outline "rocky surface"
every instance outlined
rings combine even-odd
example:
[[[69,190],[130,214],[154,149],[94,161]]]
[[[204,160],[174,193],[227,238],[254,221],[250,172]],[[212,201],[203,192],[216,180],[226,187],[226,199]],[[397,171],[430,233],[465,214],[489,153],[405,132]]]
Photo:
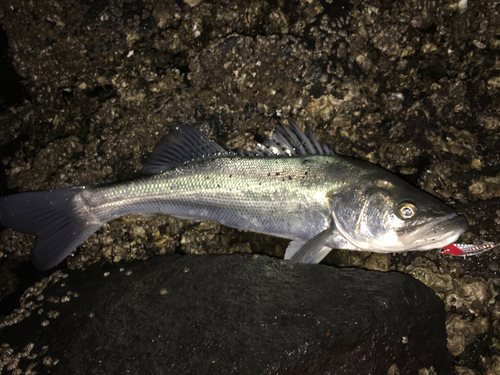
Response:
[[[308,124],[317,137],[325,139],[337,152],[379,164],[456,207],[467,216],[472,228],[462,238],[464,243],[500,242],[497,228],[500,221],[500,113],[500,70],[499,3],[483,0],[473,3],[462,1],[321,1],[293,2],[235,1],[133,1],[114,0],[39,2],[22,0],[0,2],[0,46],[8,46],[9,64],[2,58],[0,84],[0,157],[7,181],[0,185],[4,193],[54,188],[127,179],[137,174],[145,158],[170,125],[180,122],[193,124],[226,147],[244,149],[276,124],[266,116],[276,114],[292,116],[300,126]],[[458,372],[500,374],[500,303],[498,299],[500,249],[474,258],[460,259],[439,256],[434,253],[388,255],[335,251],[324,262],[332,265],[407,272],[425,283],[444,300],[448,317],[448,345]],[[81,246],[62,268],[81,268],[97,261],[113,262],[151,257],[174,252],[189,254],[254,252],[283,257],[286,241],[240,232],[211,223],[180,222],[166,216],[151,218],[131,216],[111,221]],[[19,305],[18,297],[43,277],[26,271],[25,263],[34,239],[5,229],[0,234],[0,292],[2,314],[6,317]]]
[[[451,374],[451,358],[446,345],[445,312],[443,302],[429,289],[409,275],[321,266],[288,267],[287,262],[257,255],[185,256],[173,254],[125,264],[105,265],[95,264],[83,270],[69,271],[45,285],[37,285],[25,299],[26,312],[31,312],[21,323],[0,328],[2,340],[9,342],[10,357],[4,356],[5,366],[55,374],[83,373],[110,374],[114,373],[169,374],[330,374],[334,368],[336,374],[386,374],[391,368],[402,374],[415,374],[420,370],[433,368],[440,374]]]

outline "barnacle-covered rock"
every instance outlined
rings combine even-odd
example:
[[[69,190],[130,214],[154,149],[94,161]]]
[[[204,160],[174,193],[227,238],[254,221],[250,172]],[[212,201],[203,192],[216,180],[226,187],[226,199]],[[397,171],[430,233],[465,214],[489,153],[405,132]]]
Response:
[[[377,253],[372,253],[365,261],[363,267],[364,268],[371,270],[382,271],[387,271],[389,270],[390,260],[391,255],[389,254]]]
[[[455,369],[456,375],[482,375],[478,371],[470,369],[464,366],[455,366]]]
[[[391,255],[382,253],[375,253],[359,251],[339,250],[332,250],[325,259],[325,263],[334,265],[338,267],[356,267],[385,272],[389,270]]]
[[[432,367],[428,368],[425,367],[418,370],[418,375],[437,375],[439,374],[435,371],[434,367],[430,366]]]
[[[225,233],[228,229],[214,222],[200,222],[202,223],[192,225],[193,227],[184,232],[180,242],[182,251],[187,254],[226,253],[229,247],[229,238]]]
[[[492,286],[482,281],[469,278],[453,278],[449,273],[438,272],[437,267],[433,265],[418,264],[407,266],[406,271],[435,291],[444,301],[448,310],[455,309],[467,313],[472,313],[478,315],[484,312],[487,306],[494,302],[494,298],[497,294]]]
[[[448,349],[452,355],[457,356],[461,354],[465,350],[466,346],[479,336],[484,334],[488,331],[490,324],[487,318],[481,317],[476,317],[471,320],[465,319],[456,314],[451,314],[447,319],[446,323],[448,335]]]
[[[472,180],[468,188],[471,195],[484,200],[489,198],[496,197],[500,197],[500,173],[495,176],[482,176],[478,179]]]
[[[500,375],[500,356],[496,355],[494,355],[494,356],[488,359],[486,359],[486,366],[485,375]]]
[[[450,291],[453,290],[453,281],[450,275],[441,273],[438,273],[436,268],[423,265],[417,266],[412,265],[406,268],[406,272],[410,274],[418,280],[422,282],[426,285],[432,289],[437,293]]]

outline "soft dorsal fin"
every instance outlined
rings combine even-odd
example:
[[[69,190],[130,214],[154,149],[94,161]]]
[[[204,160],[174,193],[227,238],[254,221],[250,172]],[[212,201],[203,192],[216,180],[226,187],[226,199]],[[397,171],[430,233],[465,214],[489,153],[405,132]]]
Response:
[[[281,156],[304,155],[334,155],[334,153],[324,142],[320,145],[308,127],[304,134],[299,127],[288,118],[289,127],[286,127],[280,120],[278,127],[274,130],[272,138],[265,137],[263,143],[258,145],[254,148],[247,152],[247,154],[258,156]]]
[[[179,125],[165,136],[162,139],[156,146],[149,158],[143,166],[142,172],[146,174],[154,174],[162,172],[182,163],[192,161],[199,159],[208,159],[226,156],[235,156],[237,154],[222,147],[195,128],[185,125]]]

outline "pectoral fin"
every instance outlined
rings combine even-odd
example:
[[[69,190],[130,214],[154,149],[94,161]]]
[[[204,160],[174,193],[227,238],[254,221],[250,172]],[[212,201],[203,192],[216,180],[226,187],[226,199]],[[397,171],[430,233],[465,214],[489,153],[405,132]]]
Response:
[[[303,246],[306,242],[307,241],[296,240],[292,240],[289,244],[286,250],[285,257],[284,255],[284,260],[290,260]]]
[[[318,263],[330,252],[331,248],[324,245],[326,245],[334,234],[335,226],[331,226],[318,234],[305,243],[301,241],[292,241],[289,246],[286,252],[285,259],[290,256],[290,265],[300,264],[298,263],[307,264],[314,264]]]

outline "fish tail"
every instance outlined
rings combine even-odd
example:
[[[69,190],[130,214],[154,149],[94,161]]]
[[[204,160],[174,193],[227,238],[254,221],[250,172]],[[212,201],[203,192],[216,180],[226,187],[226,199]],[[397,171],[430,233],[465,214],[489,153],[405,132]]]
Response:
[[[31,253],[31,259],[37,268],[45,270],[53,267],[64,259],[81,243],[101,227],[104,223],[96,220],[88,214],[88,210],[81,198],[82,192],[86,187],[79,187],[67,188],[45,191],[22,193],[0,197],[0,219],[3,226],[21,232],[32,234],[36,236],[36,244]]]

